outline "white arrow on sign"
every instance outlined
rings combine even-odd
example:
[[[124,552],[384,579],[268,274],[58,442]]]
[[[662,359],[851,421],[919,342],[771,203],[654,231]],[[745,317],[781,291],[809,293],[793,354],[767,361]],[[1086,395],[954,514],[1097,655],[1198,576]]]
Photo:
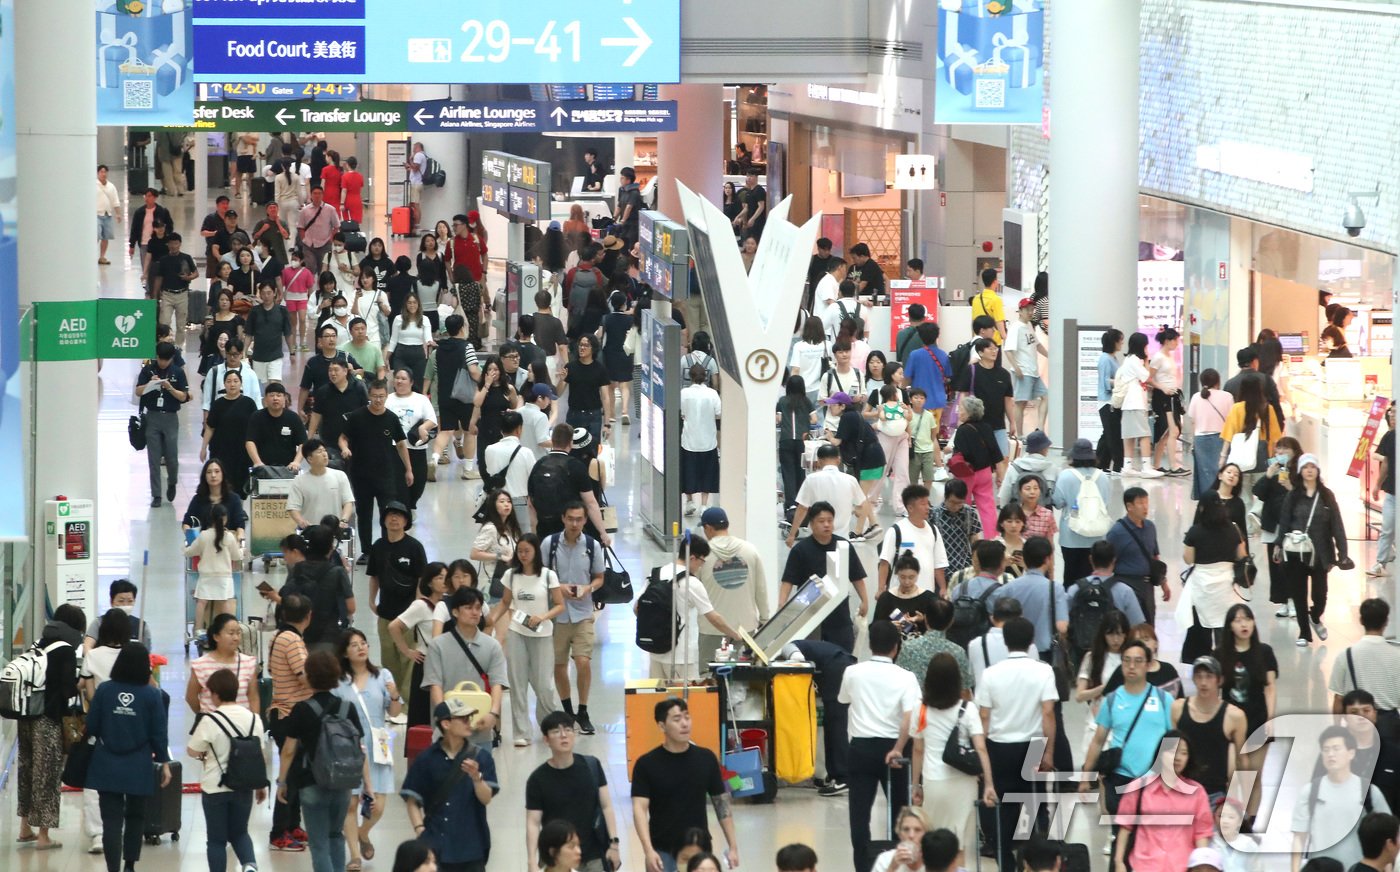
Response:
[[[421,108],[415,112],[413,117],[418,124],[425,125],[432,121],[434,117],[430,112],[425,118],[424,114],[425,110]]]
[[[275,115],[276,121],[277,119],[282,126],[286,126],[288,122],[296,117],[294,113],[289,113],[284,109],[279,109]]]
[[[557,125],[562,125],[568,116],[568,112],[561,107],[557,107],[550,113]]]
[[[624,17],[622,20],[635,35],[631,37],[605,37],[600,40],[602,46],[609,47],[615,46],[622,47],[635,47],[630,56],[623,62],[622,66],[627,67],[633,66],[654,42],[632,17]]]

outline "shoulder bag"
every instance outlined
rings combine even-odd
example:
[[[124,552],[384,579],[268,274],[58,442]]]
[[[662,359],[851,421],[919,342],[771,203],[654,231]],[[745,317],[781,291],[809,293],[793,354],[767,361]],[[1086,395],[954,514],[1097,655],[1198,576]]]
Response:
[[[365,728],[370,738],[371,763],[383,765],[392,765],[394,760],[392,749],[392,731],[386,727],[374,727],[372,718],[362,694],[351,675],[350,682],[361,708],[365,715]]]
[[[1292,554],[1309,565],[1314,564],[1316,559],[1315,548],[1310,535],[1310,529],[1320,495],[1320,490],[1314,496],[1306,524],[1302,530],[1292,530],[1286,533],[1282,541],[1282,549],[1285,554]]]
[[[1118,747],[1102,749],[1096,763],[1096,771],[1105,777],[1115,774],[1122,761],[1123,750],[1130,739],[1134,729],[1146,706],[1147,701],[1158,694],[1158,689],[1149,685],[1148,692],[1133,719],[1122,741]]]
[[[969,733],[963,724],[963,718],[968,701],[964,700],[959,703],[954,724],[945,743],[941,758],[945,764],[966,775],[977,776],[982,774],[981,759],[976,750]],[[926,706],[921,706],[919,724],[920,732],[926,725]]]
[[[605,856],[602,860],[602,868],[607,872],[613,872],[613,868],[605,855],[611,846],[612,838],[608,830],[606,819],[601,802],[597,801],[598,791],[603,789],[601,765],[597,758],[589,755],[578,754],[584,761],[594,788],[592,799],[598,804],[593,823],[594,838],[603,848]]]
[[[1053,670],[1059,702],[1069,701],[1072,673],[1065,646],[1059,643],[1055,623],[1057,616],[1055,600],[1055,582],[1047,577],[1049,599],[1050,639],[1050,664]]]
[[[449,632],[456,641],[467,658],[482,679],[483,684],[482,688],[485,692],[489,693],[492,687],[492,682],[487,673],[482,667],[477,659],[472,653],[468,645],[458,632],[454,626]],[[485,632],[481,630],[477,632]]]
[[[1244,530],[1239,531],[1246,545],[1247,555],[1234,561],[1234,586],[1243,591],[1248,590],[1253,586],[1258,574],[1258,570],[1253,558],[1252,554],[1248,553],[1248,539]],[[1242,594],[1243,598],[1249,599]]]

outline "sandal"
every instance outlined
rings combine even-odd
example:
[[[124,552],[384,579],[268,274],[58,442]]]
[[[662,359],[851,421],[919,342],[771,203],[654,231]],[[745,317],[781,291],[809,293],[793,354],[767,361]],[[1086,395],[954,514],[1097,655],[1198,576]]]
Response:
[[[374,845],[369,840],[359,837],[358,842],[362,857],[366,860],[372,860],[375,855]]]
[[[361,872],[362,866],[360,860],[351,860],[344,866],[345,872]]]
[[[34,842],[38,840],[37,834],[32,833],[27,836],[22,835],[16,838],[16,842],[21,844]]]

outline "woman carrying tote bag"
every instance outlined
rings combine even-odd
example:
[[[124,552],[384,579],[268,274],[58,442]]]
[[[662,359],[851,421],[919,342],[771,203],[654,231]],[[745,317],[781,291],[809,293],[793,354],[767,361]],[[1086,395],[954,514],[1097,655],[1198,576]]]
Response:
[[[1220,433],[1225,452],[1220,465],[1234,463],[1247,473],[1263,472],[1276,442],[1283,434],[1283,425],[1274,409],[1266,400],[1264,376],[1250,372],[1240,381],[1240,401],[1234,404]]]

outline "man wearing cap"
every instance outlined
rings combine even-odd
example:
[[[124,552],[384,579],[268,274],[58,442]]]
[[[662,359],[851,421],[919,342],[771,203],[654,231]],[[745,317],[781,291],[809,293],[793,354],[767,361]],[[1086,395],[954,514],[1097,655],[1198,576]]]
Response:
[[[531,532],[535,526],[529,506],[528,493],[529,476],[536,462],[534,451],[521,441],[524,418],[520,412],[506,411],[499,417],[502,438],[485,449],[483,458],[486,476],[504,475],[504,490],[510,495],[514,509],[514,514],[522,532]]]
[[[179,470],[179,407],[191,398],[183,368],[175,364],[176,346],[168,341],[157,344],[155,360],[146,362],[139,372],[133,395],[143,414],[152,508],[161,506],[161,468],[164,463],[167,475],[166,500],[174,502]]]
[[[425,659],[421,686],[428,688],[431,702],[436,708],[446,698],[446,694],[463,681],[472,682],[491,695],[490,711],[479,713],[473,737],[478,742],[493,743],[493,735],[499,728],[503,693],[508,684],[505,656],[499,641],[480,629],[484,608],[484,597],[478,589],[460,586],[446,602],[454,622],[430,643]]]
[[[1224,868],[1224,858],[1220,851],[1212,847],[1198,847],[1193,849],[1188,858],[1186,872],[1222,872]]]
[[[380,664],[393,674],[396,686],[409,688],[413,659],[400,651],[389,631],[389,624],[407,609],[417,597],[419,581],[427,564],[426,553],[421,542],[407,533],[412,525],[411,512],[402,502],[391,501],[380,510],[385,534],[368,549],[367,571],[369,584],[369,609],[377,616],[381,658]]]
[[[350,478],[357,502],[360,543],[373,542],[373,505],[378,502],[382,520],[387,504],[398,499],[403,490],[412,485],[413,477],[407,446],[407,439],[398,416],[387,411],[388,386],[382,379],[370,383],[368,391],[369,405],[347,414],[339,440],[342,457],[351,463]],[[362,553],[359,563],[367,563],[367,556]]]
[[[1190,762],[1185,774],[1206,789],[1213,805],[1225,795],[1235,768],[1238,756],[1247,738],[1247,721],[1244,710],[1222,698],[1221,689],[1223,672],[1219,662],[1214,656],[1202,655],[1192,663],[1192,672],[1196,695],[1175,700],[1171,709],[1171,724],[1187,740],[1190,750]]]
[[[786,538],[786,544],[790,548],[795,544],[798,530],[802,528],[812,507],[818,503],[824,503],[832,507],[834,514],[834,530],[840,535],[849,535],[853,515],[858,515],[867,529],[875,528],[873,502],[867,500],[863,491],[854,478],[840,471],[840,451],[838,446],[827,444],[819,447],[816,454],[818,468],[806,477],[796,496],[797,508]]]
[[[527,445],[537,460],[542,457],[551,449],[551,427],[549,413],[553,403],[557,398],[552,386],[546,383],[535,383],[527,395],[523,404],[518,410],[522,418],[522,427],[521,442]]]
[[[253,467],[269,466],[286,468],[295,471],[300,468],[302,460],[302,446],[307,440],[306,429],[298,415],[286,411],[290,400],[290,394],[280,382],[271,382],[264,391],[264,408],[254,413],[249,420],[245,447]]]
[[[699,577],[714,608],[731,626],[744,628],[751,632],[770,617],[769,597],[763,563],[757,550],[751,543],[730,534],[727,514],[723,508],[712,506],[703,512],[699,520],[711,551],[699,572]],[[721,644],[722,635],[705,633],[702,626],[699,638],[699,650],[706,656]]]
[[[581,733],[591,736],[595,731],[586,709],[591,685],[591,662],[595,640],[595,615],[592,594],[602,586],[605,566],[604,547],[584,532],[586,517],[584,503],[574,501],[565,505],[562,515],[563,531],[548,536],[540,544],[543,565],[555,571],[564,594],[565,611],[556,617],[553,635],[554,645],[555,680],[564,711],[574,714],[568,670],[571,658],[577,670],[578,698],[577,722]]]
[[[685,515],[694,515],[698,507],[708,505],[709,495],[718,491],[720,475],[717,423],[721,414],[721,402],[719,393],[708,385],[705,368],[701,363],[690,366],[690,384],[680,392],[680,408],[683,425],[681,433],[681,489],[685,503]]]
[[[1015,379],[1013,393],[1017,432],[1024,432],[1024,418],[1028,406],[1034,406],[1036,423],[1041,427],[1045,426],[1049,392],[1039,372],[1040,357],[1048,357],[1047,351],[1038,341],[1033,324],[1035,304],[1030,298],[1022,298],[1019,303],[1017,324],[1011,328],[1009,353],[1004,357]]]
[[[486,807],[500,790],[495,765],[489,749],[471,742],[473,719],[481,714],[462,701],[454,698],[436,704],[433,713],[434,726],[440,731],[440,739],[410,763],[400,793],[415,837],[428,845],[441,868],[461,872],[485,872],[491,851],[491,840]]]
[[[1004,505],[1016,501],[1016,493],[1020,480],[1026,475],[1034,475],[1039,479],[1041,487],[1040,504],[1048,507],[1052,507],[1054,486],[1059,473],[1059,464],[1048,456],[1052,441],[1042,430],[1038,429],[1027,434],[1025,441],[1025,451],[1009,465],[998,493],[998,502]]]

